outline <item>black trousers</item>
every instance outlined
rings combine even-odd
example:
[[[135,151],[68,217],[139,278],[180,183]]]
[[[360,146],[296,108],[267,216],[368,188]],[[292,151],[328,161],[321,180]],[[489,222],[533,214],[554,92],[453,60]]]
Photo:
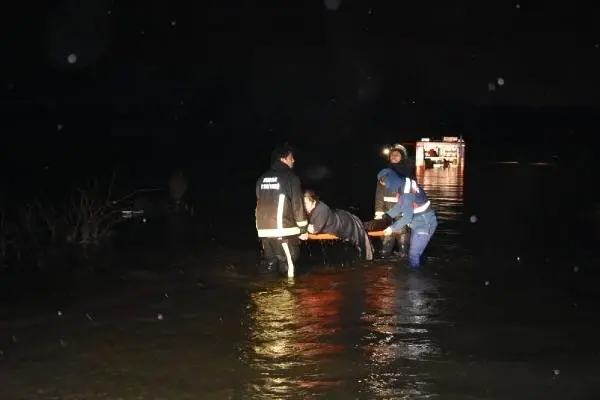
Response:
[[[287,275],[288,269],[290,267],[294,268],[300,252],[300,239],[296,236],[288,236],[290,237],[272,238],[261,238],[263,250],[263,256],[264,260],[261,264],[261,272],[266,273],[277,272],[283,275]]]

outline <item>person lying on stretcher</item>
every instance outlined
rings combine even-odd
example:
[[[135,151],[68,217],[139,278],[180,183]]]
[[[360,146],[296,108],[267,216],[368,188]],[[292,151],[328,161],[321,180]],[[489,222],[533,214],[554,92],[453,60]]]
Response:
[[[350,243],[356,247],[360,256],[369,261],[373,259],[373,247],[363,223],[357,216],[347,211],[338,209],[333,210],[320,200],[314,191],[308,190],[304,194],[304,202],[305,208],[309,216],[308,232],[312,234],[318,234],[325,233],[335,235],[340,239]]]

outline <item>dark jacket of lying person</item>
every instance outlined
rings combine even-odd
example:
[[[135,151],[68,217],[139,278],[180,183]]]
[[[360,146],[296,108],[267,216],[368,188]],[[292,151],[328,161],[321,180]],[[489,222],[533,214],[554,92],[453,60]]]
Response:
[[[358,249],[359,255],[369,261],[373,259],[373,247],[363,223],[357,216],[347,211],[338,209],[333,210],[320,200],[314,192],[309,190],[304,192],[304,202],[306,210],[309,215],[309,221],[308,232],[314,234],[325,233],[334,235],[343,240],[352,244]]]

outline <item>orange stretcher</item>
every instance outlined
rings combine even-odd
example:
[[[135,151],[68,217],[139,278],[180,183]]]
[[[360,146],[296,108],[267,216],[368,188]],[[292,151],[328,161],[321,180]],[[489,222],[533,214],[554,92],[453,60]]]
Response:
[[[340,239],[336,236],[331,234],[308,234],[308,239],[311,240],[335,240]],[[379,237],[384,236],[384,232],[382,231],[372,231],[367,233],[369,234],[367,235],[374,237]]]

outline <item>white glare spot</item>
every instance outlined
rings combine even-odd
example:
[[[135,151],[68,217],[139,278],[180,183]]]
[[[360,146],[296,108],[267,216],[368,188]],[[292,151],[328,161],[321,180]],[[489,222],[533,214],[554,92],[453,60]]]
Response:
[[[59,317],[62,316],[62,311],[58,311],[57,314]]]
[[[485,283],[484,281],[485,286],[489,286],[490,282],[486,280]]]
[[[559,375],[560,374],[560,370],[558,369],[554,369],[554,375]]]
[[[57,130],[59,131],[63,129],[63,125],[62,124],[58,124],[57,126]]]
[[[73,64],[77,62],[77,55],[73,53],[72,53],[68,55],[67,60],[69,64]]]
[[[517,3],[516,6],[517,9],[520,9],[520,4]]]
[[[147,218],[143,217],[145,218],[142,218],[142,222],[145,223],[147,222]]]
[[[516,259],[519,263],[520,260],[520,257],[516,257]]]
[[[573,270],[575,273],[579,272],[579,266],[575,266],[574,265]]]
[[[159,320],[163,320],[163,315],[159,313],[157,316],[158,321]]]
[[[174,20],[172,21],[171,22],[171,26],[176,26],[176,21]]]
[[[335,11],[340,7],[341,1],[341,0],[324,0],[324,4],[327,10]]]
[[[500,77],[497,79],[497,83],[499,86],[503,86],[504,84],[504,79]]]
[[[478,221],[478,217],[475,215],[471,215],[470,220],[471,223],[476,223]]]

